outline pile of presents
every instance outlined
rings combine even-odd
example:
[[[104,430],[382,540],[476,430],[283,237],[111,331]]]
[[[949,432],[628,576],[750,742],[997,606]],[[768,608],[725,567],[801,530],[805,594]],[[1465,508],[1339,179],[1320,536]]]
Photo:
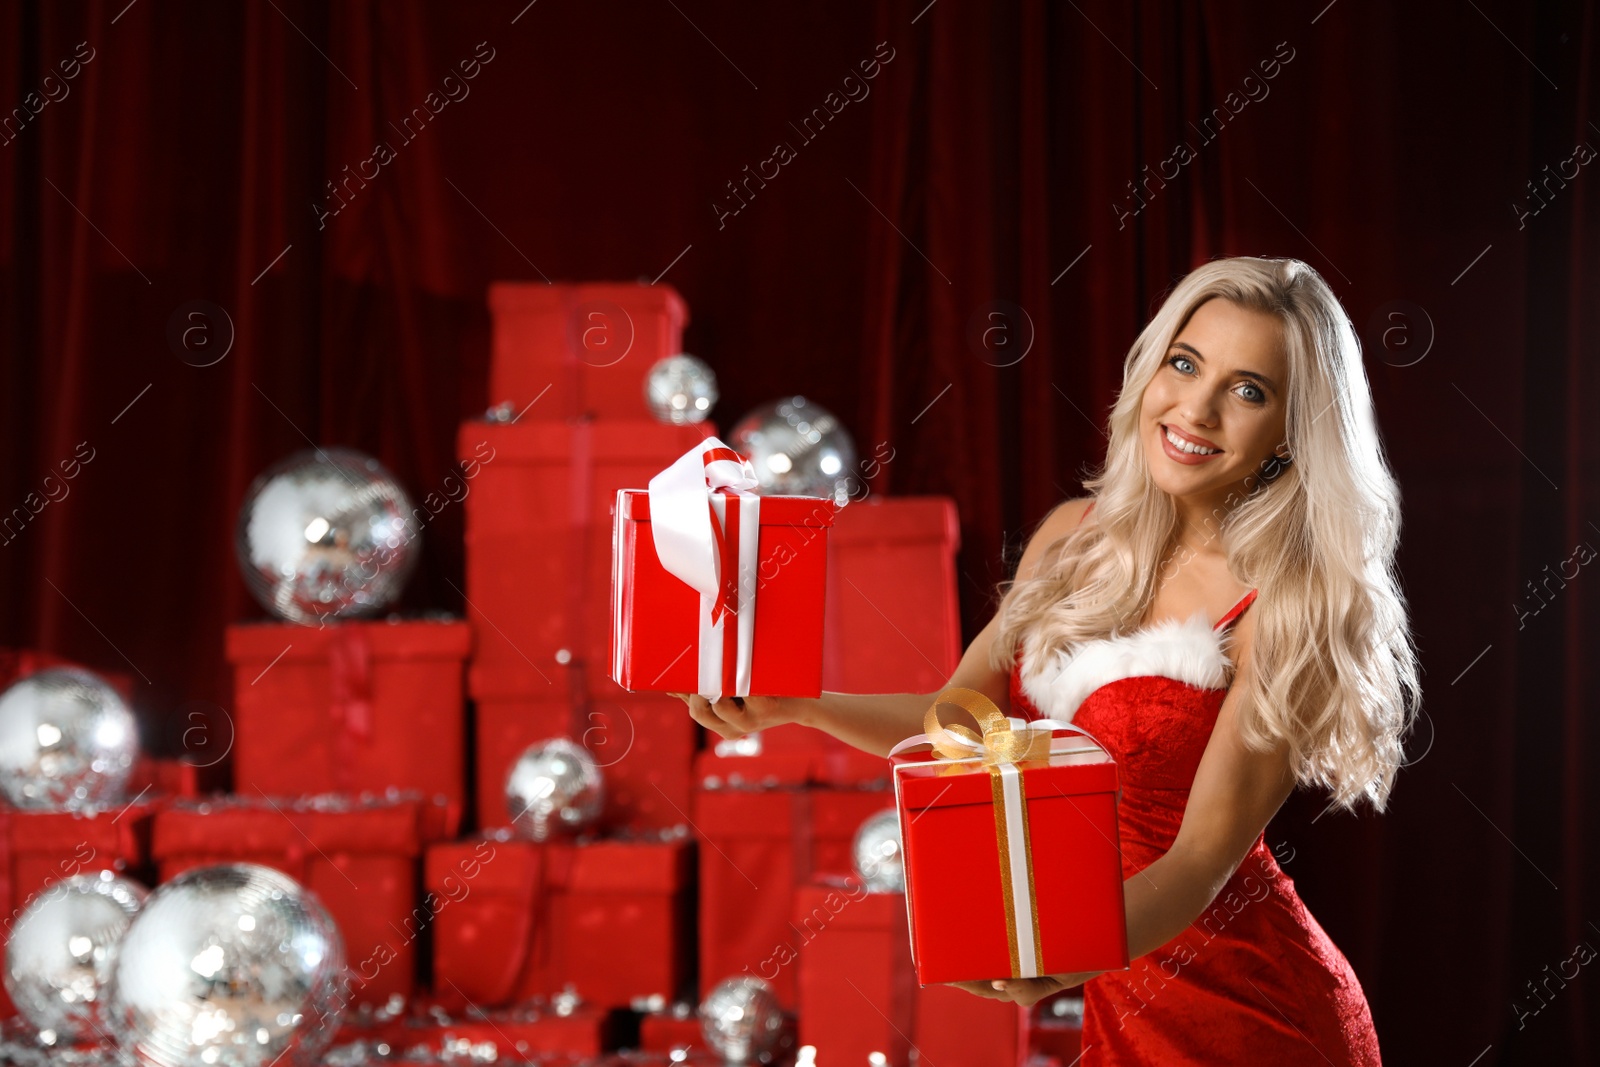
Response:
[[[626,692],[610,679],[613,507],[618,489],[637,489],[714,431],[709,421],[675,426],[648,415],[641,391],[649,367],[680,349],[688,309],[664,284],[493,285],[492,412],[459,427],[466,537],[466,618],[415,616],[314,626],[258,621],[230,626],[225,640],[236,688],[225,732],[233,791],[215,794],[196,759],[143,760],[126,807],[95,814],[0,811],[0,899],[16,914],[50,880],[110,866],[154,885],[199,864],[251,861],[283,870],[316,893],[342,930],[352,996],[341,1039],[381,1038],[395,1049],[489,1041],[509,1058],[543,1052],[704,1049],[694,1004],[725,978],[764,978],[821,1064],[1070,1064],[1078,1055],[1075,1003],[1061,997],[1031,1012],[944,986],[916,986],[902,894],[863,893],[853,871],[852,840],[864,820],[895,805],[887,763],[801,726],[782,726],[734,743],[707,734],[672,695]],[[949,498],[865,496],[839,508],[828,537],[822,688],[829,691],[931,693],[941,688],[961,656],[954,563],[959,526]],[[535,842],[514,834],[504,788],[509,770],[530,744],[562,735],[587,746],[604,775],[605,811],[583,836]],[[0,660],[0,685],[55,662],[49,656],[14,653]],[[102,672],[127,694],[130,680]]]

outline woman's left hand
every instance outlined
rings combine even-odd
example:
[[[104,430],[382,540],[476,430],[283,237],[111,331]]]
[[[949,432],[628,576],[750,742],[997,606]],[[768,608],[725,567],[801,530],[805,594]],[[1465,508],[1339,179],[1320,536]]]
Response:
[[[1102,972],[1083,973],[1047,976],[1029,979],[1014,978],[947,983],[981,997],[1013,1002],[1029,1009],[1040,1000],[1055,993],[1078,986]]]

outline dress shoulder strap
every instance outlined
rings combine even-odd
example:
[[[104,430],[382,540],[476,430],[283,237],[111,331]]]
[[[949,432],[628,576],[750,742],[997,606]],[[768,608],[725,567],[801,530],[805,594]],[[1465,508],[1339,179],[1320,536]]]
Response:
[[[1077,525],[1081,526],[1083,522],[1088,516],[1093,509],[1096,501],[1092,500],[1080,517],[1080,521]]]
[[[1219,620],[1214,629],[1219,631],[1224,629],[1239,617],[1250,605],[1257,596],[1258,589],[1251,589],[1244,597]]]

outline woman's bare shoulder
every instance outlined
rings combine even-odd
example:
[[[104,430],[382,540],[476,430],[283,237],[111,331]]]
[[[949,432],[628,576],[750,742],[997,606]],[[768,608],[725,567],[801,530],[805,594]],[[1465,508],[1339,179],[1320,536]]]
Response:
[[[1082,497],[1067,500],[1055,506],[1038,525],[1025,548],[1018,567],[1018,578],[1030,576],[1038,559],[1050,545],[1066,535],[1077,526],[1092,503],[1094,497]]]

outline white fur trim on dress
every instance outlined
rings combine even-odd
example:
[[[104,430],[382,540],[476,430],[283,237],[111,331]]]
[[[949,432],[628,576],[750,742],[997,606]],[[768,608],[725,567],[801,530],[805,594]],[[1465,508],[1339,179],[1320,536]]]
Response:
[[[1233,664],[1224,651],[1225,631],[1218,632],[1201,612],[1184,621],[1170,618],[1127,634],[1095,639],[1075,646],[1071,652],[1056,652],[1037,667],[1024,663],[1020,681],[1023,693],[1045,717],[1069,722],[1084,699],[1103,685],[1126,678],[1156,674],[1204,688],[1226,687]]]

